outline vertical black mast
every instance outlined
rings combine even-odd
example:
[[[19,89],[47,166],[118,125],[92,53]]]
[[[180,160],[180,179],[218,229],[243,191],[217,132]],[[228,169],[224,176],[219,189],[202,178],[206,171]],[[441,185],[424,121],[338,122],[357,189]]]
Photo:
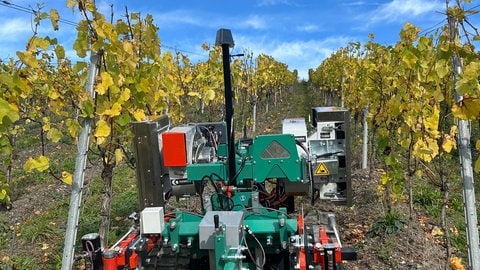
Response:
[[[235,161],[234,133],[233,128],[233,99],[231,83],[230,58],[229,48],[233,48],[234,44],[233,38],[230,29],[218,29],[216,36],[216,45],[221,45],[222,49],[223,62],[224,76],[225,98],[225,118],[227,129],[228,157],[228,172],[229,178],[228,185],[233,185],[234,177],[236,172]]]

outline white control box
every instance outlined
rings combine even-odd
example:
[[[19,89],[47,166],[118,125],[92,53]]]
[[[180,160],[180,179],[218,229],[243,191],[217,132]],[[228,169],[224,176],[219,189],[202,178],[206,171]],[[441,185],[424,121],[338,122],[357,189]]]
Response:
[[[147,207],[141,211],[140,216],[140,230],[141,234],[161,234],[164,228],[164,211],[163,207]]]

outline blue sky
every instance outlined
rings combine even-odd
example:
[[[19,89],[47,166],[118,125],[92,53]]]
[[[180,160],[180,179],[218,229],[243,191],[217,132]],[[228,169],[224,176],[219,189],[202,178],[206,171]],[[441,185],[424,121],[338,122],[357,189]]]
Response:
[[[97,5],[104,14],[111,14],[110,5],[114,7],[115,19],[124,17],[125,5],[132,12],[139,12],[144,15],[151,14],[159,28],[159,35],[164,50],[178,50],[189,56],[193,62],[207,60],[207,53],[200,48],[202,43],[214,44],[216,31],[221,28],[231,29],[235,43],[232,53],[253,52],[255,56],[261,53],[267,54],[288,65],[290,70],[297,69],[301,77],[307,79],[308,68],[315,68],[333,52],[351,42],[367,42],[369,33],[374,33],[376,42],[387,45],[394,44],[404,23],[410,22],[421,28],[425,33],[447,22],[444,14],[445,0],[261,0],[223,1],[207,0],[145,1],[96,0]],[[15,51],[24,49],[27,40],[32,34],[32,15],[26,12],[18,11],[19,7],[34,8],[37,2],[25,0],[0,1],[0,59],[5,60],[15,55]],[[71,24],[60,23],[60,30],[55,32],[46,20],[40,31],[40,35],[56,36],[73,58],[74,54],[70,44],[75,38],[75,29]],[[66,7],[66,1],[52,0],[42,0],[44,12],[54,8],[58,10],[62,19],[74,22],[80,21],[80,15]]]

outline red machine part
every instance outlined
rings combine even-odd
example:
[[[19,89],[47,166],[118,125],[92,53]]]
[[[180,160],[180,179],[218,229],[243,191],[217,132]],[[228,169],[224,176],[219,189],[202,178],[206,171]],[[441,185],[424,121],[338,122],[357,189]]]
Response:
[[[117,258],[114,250],[105,250],[103,253],[102,259],[103,267],[104,270],[116,270],[118,269]]]
[[[161,134],[162,138],[162,142],[164,162],[164,166],[169,167],[183,167],[187,165],[187,155],[186,140],[186,136],[184,132],[180,132],[168,131],[170,132],[165,132]]]
[[[120,242],[119,247],[120,245],[120,251],[117,256],[117,262],[118,266],[123,266],[127,264],[127,259],[131,259],[130,258],[126,258],[126,251],[129,246],[138,235],[138,233],[131,233],[127,238]]]
[[[299,215],[297,221],[297,230],[299,235],[303,234],[304,232],[304,220],[303,215]]]
[[[305,247],[301,245],[298,256],[299,268],[301,270],[307,270],[307,260],[306,258]],[[304,233],[304,219],[303,215],[299,215],[297,221],[297,230],[299,235],[303,235]]]
[[[327,267],[325,259],[325,254],[326,250],[321,248],[321,246],[324,246],[328,244],[332,244],[335,246],[334,253],[335,263],[341,263],[342,260],[341,255],[341,247],[337,244],[339,243],[330,243],[330,238],[327,233],[326,229],[324,226],[320,226],[319,229],[319,236],[318,243],[321,245],[315,246],[314,251],[314,257],[313,259],[315,264],[320,264],[323,270],[324,269],[328,269],[325,267]]]
[[[133,252],[127,255],[127,250],[132,244],[138,236],[138,232],[134,232],[129,235],[123,240],[119,243],[117,251],[116,250],[108,249],[103,253],[102,259],[104,270],[116,270],[121,267],[128,265],[129,269],[136,269],[138,266],[139,257],[137,253]],[[147,246],[147,252],[151,251],[155,244],[160,238],[159,236],[150,236]]]

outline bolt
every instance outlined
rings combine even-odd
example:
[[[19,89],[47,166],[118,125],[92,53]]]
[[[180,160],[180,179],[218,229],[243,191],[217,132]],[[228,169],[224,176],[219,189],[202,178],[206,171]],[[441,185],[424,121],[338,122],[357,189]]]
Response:
[[[283,241],[281,244],[282,249],[285,249],[283,250],[287,249],[288,246],[286,241]]]
[[[279,226],[282,227],[285,225],[285,219],[283,218],[282,217],[279,221]]]
[[[178,244],[174,244],[171,249],[172,249],[173,252],[177,252],[176,251],[178,247]]]
[[[177,224],[175,223],[177,222],[173,221],[170,223],[170,229],[173,230],[175,229]]]

